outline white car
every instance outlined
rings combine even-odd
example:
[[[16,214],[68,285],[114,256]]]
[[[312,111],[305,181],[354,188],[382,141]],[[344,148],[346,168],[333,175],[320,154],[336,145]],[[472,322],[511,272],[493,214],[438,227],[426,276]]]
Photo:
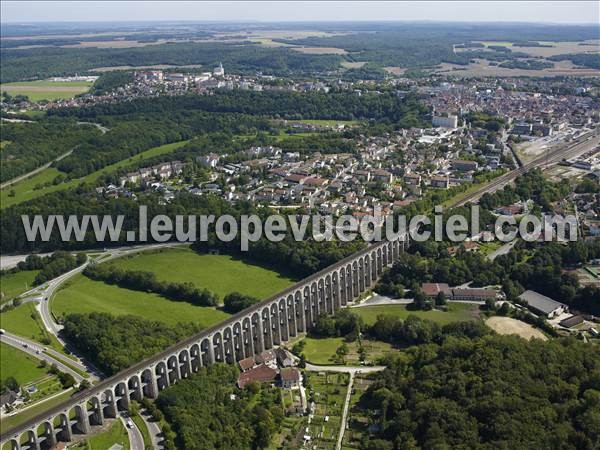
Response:
[[[126,422],[126,426],[131,429],[132,427],[133,429],[133,422],[131,420],[127,420]]]

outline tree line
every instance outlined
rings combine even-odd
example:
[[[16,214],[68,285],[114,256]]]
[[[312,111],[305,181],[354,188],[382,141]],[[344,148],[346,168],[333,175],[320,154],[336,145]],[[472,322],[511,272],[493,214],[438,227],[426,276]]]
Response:
[[[26,259],[18,263],[15,268],[2,270],[1,274],[9,274],[24,271],[39,270],[33,282],[34,286],[41,284],[73,269],[85,263],[88,257],[83,253],[80,253],[75,256],[68,252],[64,251],[57,251],[50,255],[45,257],[34,254],[28,255]]]
[[[84,269],[83,274],[91,279],[117,285],[117,286],[128,289],[155,293],[176,301],[185,301],[197,306],[215,306],[218,302],[218,296],[207,289],[197,288],[192,282],[170,282],[158,280],[157,276],[153,272],[134,270],[127,270],[108,264],[90,264]]]
[[[106,313],[99,313],[95,312],[86,314],[70,314],[64,317],[63,322],[64,328],[62,332],[64,336],[74,347],[95,364],[105,373],[110,376],[146,358],[154,355],[200,330],[194,323],[180,323],[175,326],[169,326],[162,322],[147,320],[134,315],[116,316]]]

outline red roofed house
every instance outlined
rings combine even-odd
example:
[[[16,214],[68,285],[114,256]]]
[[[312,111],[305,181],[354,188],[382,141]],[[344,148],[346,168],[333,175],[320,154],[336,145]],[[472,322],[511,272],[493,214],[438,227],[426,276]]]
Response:
[[[301,378],[300,372],[297,368],[289,367],[287,368],[283,368],[280,372],[280,376],[281,384],[283,388],[291,388],[299,385]]]
[[[237,381],[237,384],[240,389],[242,389],[248,384],[253,381],[262,382],[272,382],[276,379],[278,372],[274,369],[264,364],[262,364],[240,374]]]

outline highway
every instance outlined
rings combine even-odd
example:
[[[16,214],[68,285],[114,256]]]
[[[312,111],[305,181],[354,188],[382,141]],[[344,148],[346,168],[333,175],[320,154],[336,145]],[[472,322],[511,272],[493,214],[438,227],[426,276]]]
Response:
[[[600,144],[600,132],[596,129],[582,135],[567,143],[563,143],[550,150],[519,168],[498,177],[476,191],[461,199],[448,205],[447,208],[457,207],[469,203],[473,203],[477,201],[486,193],[491,193],[502,188],[513,181],[519,176],[535,168],[553,165],[564,159],[569,159],[585,153]]]
[[[46,361],[50,365],[54,364],[62,372],[67,373],[73,376],[77,383],[83,381],[84,377],[64,364],[59,360],[54,358],[50,353],[49,349],[39,344],[5,332],[0,335],[0,341],[5,344],[9,345],[32,356],[37,359]],[[79,369],[79,364],[73,361],[68,362]],[[69,358],[63,355],[62,356],[61,360],[66,360]],[[82,371],[87,369],[83,366]],[[92,377],[89,381],[93,381]]]

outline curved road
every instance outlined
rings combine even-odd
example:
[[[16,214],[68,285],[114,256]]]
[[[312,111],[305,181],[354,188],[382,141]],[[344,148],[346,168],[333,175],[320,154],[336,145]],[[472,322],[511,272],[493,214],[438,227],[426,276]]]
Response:
[[[125,418],[122,416],[120,416],[120,420],[121,420],[124,426],[127,431],[130,444],[130,450],[145,450],[144,441],[141,433],[134,422],[129,418]],[[127,422],[131,423],[131,427],[127,427]]]
[[[17,336],[9,334],[5,332],[0,337],[0,342],[4,343],[22,351],[32,356],[37,359],[45,361],[50,365],[54,364],[62,372],[68,373],[73,376],[77,383],[79,383],[84,380],[84,377],[61,362],[61,361],[54,358],[50,355],[48,350],[45,351],[46,348],[37,343],[23,339]],[[78,365],[77,363],[73,362],[74,367]],[[67,359],[67,357],[63,355],[63,359]],[[84,366],[82,370],[86,370]]]

